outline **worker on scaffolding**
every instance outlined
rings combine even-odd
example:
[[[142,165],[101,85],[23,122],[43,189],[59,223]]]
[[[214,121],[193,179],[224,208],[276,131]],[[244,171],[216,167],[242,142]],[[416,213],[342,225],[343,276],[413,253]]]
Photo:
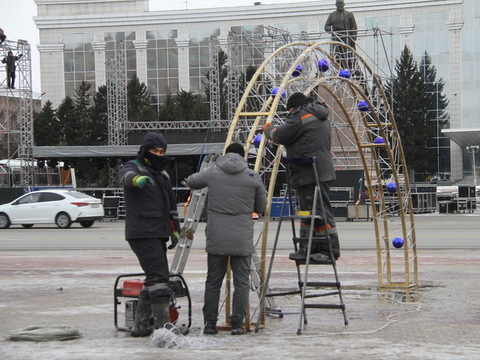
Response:
[[[311,252],[311,260],[319,262],[328,262],[331,258],[329,244],[326,240],[327,230],[332,244],[333,255],[337,259],[340,255],[340,246],[334,217],[330,201],[330,186],[335,177],[335,173],[331,151],[331,124],[328,118],[329,110],[326,104],[318,102],[298,92],[291,95],[287,102],[287,109],[289,113],[285,122],[277,126],[268,123],[263,126],[263,130],[267,138],[275,143],[284,145],[289,158],[297,161],[289,164],[289,187],[296,190],[299,211],[312,213],[316,183],[316,179],[312,163],[300,160],[314,158],[318,176],[321,198],[317,203],[315,210],[317,215],[322,215],[324,209],[326,219],[314,219],[314,233],[315,241],[312,245]],[[289,258],[293,260],[305,260],[307,253],[306,243],[300,242],[298,251],[290,254]],[[303,219],[300,224],[300,237],[308,237],[311,219]]]
[[[13,52],[12,51],[8,51],[8,53],[1,62],[6,65],[7,83],[7,87],[13,89],[15,89],[15,82],[16,74],[15,76],[16,66],[16,61],[17,61],[24,55],[20,54],[19,56],[14,56]]]

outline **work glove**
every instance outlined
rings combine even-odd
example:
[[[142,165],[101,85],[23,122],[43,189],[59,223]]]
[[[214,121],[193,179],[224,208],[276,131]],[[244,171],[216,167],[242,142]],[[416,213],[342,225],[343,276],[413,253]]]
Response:
[[[170,237],[171,243],[172,244],[168,246],[168,249],[172,249],[175,248],[178,243],[179,237],[179,233],[180,232],[176,231],[172,233]]]
[[[132,183],[134,186],[139,188],[142,189],[153,184],[154,183],[152,178],[148,176],[143,176],[137,175],[132,179]]]
[[[265,123],[267,124],[263,125],[262,130],[264,133],[268,127],[272,126],[272,124],[270,123]]]

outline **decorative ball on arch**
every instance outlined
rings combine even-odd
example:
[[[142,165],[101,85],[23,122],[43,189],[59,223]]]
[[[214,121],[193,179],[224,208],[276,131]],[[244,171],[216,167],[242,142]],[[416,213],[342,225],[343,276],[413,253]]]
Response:
[[[343,69],[339,72],[339,76],[344,78],[349,79],[351,76],[351,74],[349,70],[347,69]]]
[[[363,100],[359,102],[357,106],[359,111],[362,112],[367,112],[369,110],[369,106],[367,102],[364,100]]]
[[[386,187],[388,192],[392,194],[396,193],[397,191],[397,184],[395,182],[391,182],[389,183],[388,183]]]
[[[324,59],[322,59],[318,61],[317,64],[318,67],[321,72],[325,72],[329,70],[329,64],[328,60]]]
[[[279,90],[279,87],[275,87],[275,89],[274,87],[271,93],[271,96],[274,97],[276,96]],[[286,99],[286,96],[287,94],[285,90],[283,91],[282,91],[281,95],[282,99]]]
[[[403,238],[399,237],[396,237],[392,239],[392,245],[396,248],[402,248],[404,244],[404,242]]]
[[[292,73],[292,76],[297,77],[302,73],[303,69],[301,64],[298,64],[295,69]]]
[[[375,138],[374,141],[375,144],[384,144],[385,142],[384,138],[380,136],[379,136]]]
[[[254,137],[253,142],[254,146],[257,148],[259,148],[262,138],[262,134],[258,134]]]

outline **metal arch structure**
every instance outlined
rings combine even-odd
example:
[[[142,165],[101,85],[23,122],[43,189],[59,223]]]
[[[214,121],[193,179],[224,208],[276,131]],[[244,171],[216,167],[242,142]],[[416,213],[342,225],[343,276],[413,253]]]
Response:
[[[418,284],[418,272],[414,216],[410,190],[410,185],[401,143],[390,106],[382,87],[381,80],[357,51],[341,42],[326,41],[317,43],[297,42],[285,45],[270,54],[258,69],[246,89],[239,103],[228,134],[225,147],[235,140],[245,143],[247,154],[256,153],[254,169],[268,177],[268,199],[271,203],[284,148],[271,144],[262,136],[260,142],[254,140],[259,134],[258,128],[266,123],[281,124],[286,116],[285,103],[288,96],[295,92],[301,92],[329,105],[331,110],[332,134],[332,152],[337,170],[348,168],[362,168],[371,203],[377,253],[378,287],[410,287]],[[261,243],[261,280],[265,280],[265,262],[270,208],[267,208]],[[342,68],[343,60],[329,50],[333,46],[354,57],[353,67],[349,69]],[[402,249],[392,248],[392,238],[400,237],[404,243]],[[252,123],[251,127],[242,132],[238,128],[242,122]]]

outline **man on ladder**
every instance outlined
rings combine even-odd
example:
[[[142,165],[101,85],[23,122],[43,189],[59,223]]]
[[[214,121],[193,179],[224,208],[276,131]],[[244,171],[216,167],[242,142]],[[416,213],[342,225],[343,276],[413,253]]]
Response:
[[[330,202],[330,186],[335,177],[335,173],[331,151],[331,125],[328,119],[329,111],[326,104],[318,102],[298,92],[291,95],[287,102],[287,109],[289,113],[284,124],[275,126],[270,123],[264,125],[263,130],[267,138],[275,143],[284,145],[289,158],[299,159],[303,158],[307,159],[315,158],[318,178],[320,183],[321,199],[326,219],[314,219],[314,236],[317,240],[312,244],[310,260],[317,262],[329,262],[331,258],[326,232],[328,231],[335,260],[340,256],[340,247],[333,214]],[[312,213],[316,182],[314,168],[311,163],[297,162],[289,163],[289,187],[296,190],[299,214],[305,214]],[[307,253],[306,243],[300,241],[298,251],[289,254],[289,258],[293,260],[305,260]],[[311,219],[303,219],[300,224],[300,238],[308,238]],[[316,214],[322,214],[322,204],[316,203]]]

